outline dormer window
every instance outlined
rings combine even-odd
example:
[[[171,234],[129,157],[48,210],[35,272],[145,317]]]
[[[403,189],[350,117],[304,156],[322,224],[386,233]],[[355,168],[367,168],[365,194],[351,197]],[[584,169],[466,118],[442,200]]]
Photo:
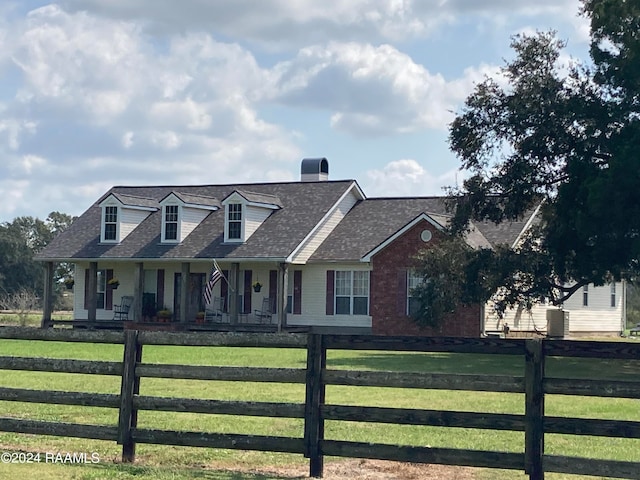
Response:
[[[164,208],[164,241],[178,241],[178,231],[179,209],[179,205],[165,205]]]
[[[281,202],[279,198],[273,195],[239,190],[234,190],[221,202],[225,209],[224,241],[232,243],[246,242],[251,236],[260,226],[273,212],[282,208]]]
[[[220,203],[216,198],[182,192],[172,191],[159,202],[162,210],[161,242],[165,243],[174,244],[179,243],[185,240],[211,212],[219,209]]]
[[[228,205],[228,240],[242,240],[242,204],[238,203],[232,203]]]
[[[103,239],[103,241],[117,241],[118,237],[117,233],[118,227],[118,206],[106,206],[104,209]]]
[[[101,208],[101,228],[100,241],[106,243],[120,243],[152,213],[158,210],[158,202],[150,198],[140,197],[118,192],[111,192],[99,205]]]

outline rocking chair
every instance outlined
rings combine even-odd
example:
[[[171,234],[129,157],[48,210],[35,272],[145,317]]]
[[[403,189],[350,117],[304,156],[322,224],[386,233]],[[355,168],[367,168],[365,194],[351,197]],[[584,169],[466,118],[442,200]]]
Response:
[[[121,304],[113,306],[113,311],[114,313],[113,320],[128,320],[128,314],[133,302],[134,296],[121,296]]]
[[[260,310],[254,310],[254,314],[257,318],[259,323],[265,323],[270,324],[272,320],[273,311],[271,307],[271,302],[270,298],[266,297],[262,299],[262,305]]]

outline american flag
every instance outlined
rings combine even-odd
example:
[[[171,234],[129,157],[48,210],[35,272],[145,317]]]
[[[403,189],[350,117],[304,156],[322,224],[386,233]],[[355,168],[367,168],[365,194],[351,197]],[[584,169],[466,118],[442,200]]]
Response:
[[[213,288],[218,281],[223,277],[222,273],[216,261],[214,260],[211,272],[207,283],[204,290],[203,295],[204,300],[207,305],[211,303],[212,295]]]

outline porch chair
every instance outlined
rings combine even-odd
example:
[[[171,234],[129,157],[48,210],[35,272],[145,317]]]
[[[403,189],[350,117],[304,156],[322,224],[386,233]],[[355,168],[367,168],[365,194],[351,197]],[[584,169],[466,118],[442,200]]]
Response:
[[[254,310],[254,314],[257,318],[259,323],[265,323],[270,324],[272,320],[273,311],[271,306],[271,302],[269,297],[264,297],[262,301],[262,305],[260,310]]]
[[[214,323],[223,323],[224,319],[223,304],[223,297],[213,297],[211,303],[205,306],[205,323],[211,322]]]
[[[121,303],[118,305],[114,305],[113,308],[114,315],[113,316],[113,320],[128,320],[128,314],[133,302],[134,296],[121,296]]]

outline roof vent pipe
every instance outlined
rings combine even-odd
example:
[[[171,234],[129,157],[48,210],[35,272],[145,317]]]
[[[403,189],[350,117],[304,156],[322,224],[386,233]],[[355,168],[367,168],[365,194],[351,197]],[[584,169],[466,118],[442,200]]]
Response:
[[[307,182],[328,181],[329,168],[327,158],[306,158],[302,160],[301,167],[301,182]]]

